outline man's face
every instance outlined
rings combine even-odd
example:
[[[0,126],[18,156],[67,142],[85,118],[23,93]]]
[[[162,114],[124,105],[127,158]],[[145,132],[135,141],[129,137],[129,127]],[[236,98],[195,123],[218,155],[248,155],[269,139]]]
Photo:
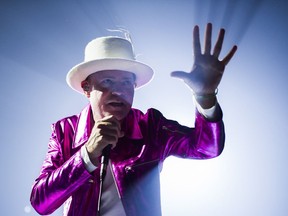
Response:
[[[132,73],[124,71],[110,70],[93,73],[87,79],[88,83],[90,87],[90,96],[89,98],[93,112],[94,120],[107,116],[111,115],[115,116],[119,121],[126,117],[131,108],[133,102],[135,83],[135,75]]]

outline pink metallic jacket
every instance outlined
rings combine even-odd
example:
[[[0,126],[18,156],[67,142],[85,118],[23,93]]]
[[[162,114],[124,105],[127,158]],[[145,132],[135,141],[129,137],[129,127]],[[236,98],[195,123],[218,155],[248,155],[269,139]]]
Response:
[[[117,146],[112,150],[110,155],[113,176],[127,216],[161,216],[159,175],[164,159],[171,155],[183,158],[208,159],[220,155],[224,146],[224,128],[222,120],[212,122],[208,121],[196,111],[195,129],[182,126],[175,121],[166,119],[160,112],[154,109],[149,109],[146,114],[136,109],[132,109],[123,122],[122,128],[125,132],[125,136],[119,139]],[[48,147],[48,151],[39,176],[34,183],[31,194],[31,204],[39,214],[50,214],[64,203],[64,215],[85,216],[96,216],[99,187],[99,168],[90,174],[85,168],[79,151],[81,147],[88,139],[94,123],[91,119],[91,107],[87,106],[80,114],[60,120],[52,126],[52,133]]]

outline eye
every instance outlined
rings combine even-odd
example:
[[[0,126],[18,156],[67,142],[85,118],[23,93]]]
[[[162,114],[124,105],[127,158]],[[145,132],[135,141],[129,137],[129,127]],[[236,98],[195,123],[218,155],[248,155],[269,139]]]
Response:
[[[113,81],[111,79],[107,78],[105,79],[103,79],[100,83],[101,86],[104,87],[108,87],[112,85],[113,83]]]
[[[133,81],[129,79],[125,80],[124,80],[122,84],[123,84],[123,86],[131,87],[135,85]]]

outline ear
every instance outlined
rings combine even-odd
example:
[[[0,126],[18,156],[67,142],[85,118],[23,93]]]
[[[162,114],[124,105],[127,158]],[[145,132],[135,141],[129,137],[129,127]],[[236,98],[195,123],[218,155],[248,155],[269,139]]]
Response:
[[[91,88],[89,82],[86,80],[85,80],[81,82],[81,86],[83,90],[85,95],[86,95],[87,98],[91,98],[90,97]]]

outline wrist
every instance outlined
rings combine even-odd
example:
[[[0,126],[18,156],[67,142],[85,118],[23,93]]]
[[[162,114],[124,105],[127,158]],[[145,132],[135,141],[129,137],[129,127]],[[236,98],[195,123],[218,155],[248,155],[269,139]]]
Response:
[[[101,153],[98,153],[95,151],[96,150],[90,147],[92,146],[88,145],[84,145],[84,147],[86,150],[88,156],[91,162],[96,166],[98,166],[99,162],[99,158],[101,155]]]
[[[217,101],[217,97],[216,96],[218,92],[218,89],[215,89],[217,90],[213,93],[203,94],[197,93],[193,93],[193,95],[198,104],[204,109],[208,109],[216,105]]]
[[[81,156],[84,163],[85,168],[89,171],[87,172],[92,172],[100,165],[96,164],[95,164],[90,160],[87,150],[85,146],[82,146],[81,149]]]

